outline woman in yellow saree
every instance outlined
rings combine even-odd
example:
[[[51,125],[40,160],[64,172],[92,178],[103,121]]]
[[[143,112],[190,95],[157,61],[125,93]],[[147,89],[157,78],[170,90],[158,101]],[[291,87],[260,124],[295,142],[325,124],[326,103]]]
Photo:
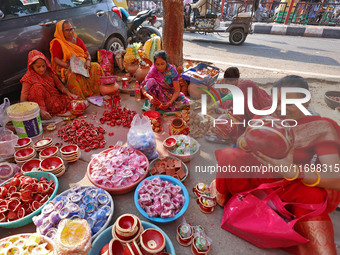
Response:
[[[74,28],[70,22],[66,20],[62,20],[56,24],[56,30],[54,34],[54,38],[50,44],[51,60],[53,68],[71,93],[78,95],[84,98],[95,95],[99,95],[100,77],[103,76],[103,71],[98,63],[91,62],[91,57],[83,41],[79,38],[78,38],[74,32]],[[77,74],[71,71],[70,62],[72,55],[74,55],[85,62],[85,66],[89,71],[90,77],[86,77],[80,74]]]

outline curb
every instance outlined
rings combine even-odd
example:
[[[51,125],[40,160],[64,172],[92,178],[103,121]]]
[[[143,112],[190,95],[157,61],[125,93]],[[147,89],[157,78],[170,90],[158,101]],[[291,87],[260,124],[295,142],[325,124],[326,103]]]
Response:
[[[253,29],[254,33],[264,34],[287,35],[293,36],[316,37],[340,39],[340,27],[315,26],[307,25],[290,25],[274,24],[258,23],[253,24]]]

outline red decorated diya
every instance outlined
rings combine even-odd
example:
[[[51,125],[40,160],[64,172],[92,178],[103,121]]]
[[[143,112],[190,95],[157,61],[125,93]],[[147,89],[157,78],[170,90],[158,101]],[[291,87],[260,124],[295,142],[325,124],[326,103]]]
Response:
[[[40,156],[43,157],[48,157],[54,155],[58,152],[58,147],[56,146],[50,146],[52,147],[48,147],[44,149],[40,152]]]
[[[73,100],[70,102],[68,107],[72,115],[79,116],[84,114],[86,110],[87,107],[84,101],[85,100],[77,99],[75,100]]]
[[[188,135],[190,131],[189,127],[186,123],[182,118],[177,118],[173,119],[169,126],[169,134],[172,135]]]
[[[116,239],[113,238],[110,242],[109,245],[109,254],[112,255],[123,255],[124,253],[124,247],[120,241]]]
[[[116,224],[116,234],[120,235],[120,236],[129,238],[135,235],[137,232],[139,228],[138,227],[138,221],[136,217],[134,215],[130,214],[124,214],[117,219]]]
[[[170,137],[168,138],[163,141],[163,145],[166,149],[171,150],[173,149],[177,142],[177,141],[174,137]]]
[[[192,254],[197,255],[207,255],[210,250],[210,245],[208,243],[207,239],[204,237],[195,237],[191,245],[191,248]]]
[[[188,246],[192,243],[193,239],[193,230],[190,224],[188,223],[181,223],[177,228],[177,233],[176,238],[179,243],[183,246]]]
[[[60,150],[62,154],[71,154],[78,151],[79,149],[80,148],[76,145],[72,144],[71,145],[67,145],[61,148]]]
[[[150,254],[156,254],[164,251],[166,242],[164,237],[162,233],[159,231],[155,229],[145,229],[140,236],[141,250]]]
[[[24,148],[19,150],[18,150],[14,155],[16,159],[21,160],[27,159],[28,158],[32,155],[34,154],[34,149],[32,148]]]
[[[63,164],[63,162],[61,158],[57,157],[50,157],[41,161],[40,166],[41,169],[45,171],[53,171],[57,168],[61,167]]]
[[[261,119],[252,120],[257,123],[252,123],[252,127],[249,126],[246,131],[245,136],[246,147],[250,150],[255,153],[260,152],[265,155],[275,159],[281,159],[287,156],[294,143],[294,133],[290,127],[286,127],[281,125],[281,119],[268,116],[270,117],[259,118]]]
[[[193,192],[198,198],[202,196],[203,195],[208,192],[208,188],[206,184],[204,183],[199,183],[194,187],[193,188]]]
[[[213,212],[215,208],[216,204],[216,199],[213,197],[211,197],[203,195],[204,196],[198,197],[196,201],[199,206],[200,210],[204,213],[206,213],[208,214]]]

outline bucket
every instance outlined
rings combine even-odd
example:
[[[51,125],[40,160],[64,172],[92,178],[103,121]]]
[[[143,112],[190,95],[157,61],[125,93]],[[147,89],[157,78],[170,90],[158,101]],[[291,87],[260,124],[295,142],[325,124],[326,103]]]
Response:
[[[17,135],[21,138],[28,137],[32,138],[42,134],[43,130],[40,115],[40,109],[38,104],[33,102],[23,102],[12,105],[7,108],[7,113],[13,124],[15,128]]]

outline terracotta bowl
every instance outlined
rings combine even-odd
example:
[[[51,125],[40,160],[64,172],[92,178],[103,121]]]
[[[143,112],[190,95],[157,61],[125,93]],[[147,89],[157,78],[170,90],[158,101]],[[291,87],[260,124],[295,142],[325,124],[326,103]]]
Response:
[[[28,161],[23,164],[21,170],[23,172],[38,171],[40,169],[40,165],[41,161],[38,159],[32,159]]]
[[[116,232],[121,236],[129,237],[134,235],[138,230],[138,221],[136,217],[134,215],[130,214],[124,214],[117,219],[116,224]]]
[[[112,236],[117,238],[117,239],[123,243],[127,243],[132,242],[137,239],[144,229],[143,228],[141,223],[139,219],[138,218],[137,229],[136,227],[137,231],[132,235],[128,236],[119,235],[121,234],[117,233],[116,226],[117,228],[117,224],[114,224],[112,230]]]
[[[28,145],[32,142],[31,138],[20,138],[19,140],[18,138],[17,145],[16,143],[15,147],[18,148],[24,147]]]
[[[57,168],[61,167],[63,164],[63,162],[61,158],[57,157],[50,157],[41,161],[40,166],[41,169],[45,171],[52,171]]]
[[[109,254],[112,255],[123,255],[124,253],[124,248],[120,241],[116,239],[112,239],[109,244]]]
[[[173,137],[169,137],[167,138],[163,141],[163,145],[166,149],[171,150],[175,147],[177,140]]]
[[[53,146],[49,147],[48,147],[44,149],[40,152],[40,156],[46,157],[54,155],[56,152],[57,154],[58,148],[59,147]]]
[[[155,254],[163,251],[165,247],[166,242],[164,237],[162,233],[159,231],[155,229],[145,229],[147,230],[143,231],[140,237],[140,241],[142,248],[143,249],[147,252],[153,254]]]
[[[14,155],[16,159],[21,160],[25,159],[34,154],[34,149],[32,148],[24,148],[19,150],[14,154]]]
[[[72,145],[74,144],[70,145],[67,145],[63,147],[60,149],[61,153],[66,155],[67,154],[71,154],[78,151],[79,149],[80,148],[76,145]]]
[[[41,139],[35,143],[34,144],[35,147],[43,147],[47,145],[52,142],[52,138],[44,138],[42,139]]]

